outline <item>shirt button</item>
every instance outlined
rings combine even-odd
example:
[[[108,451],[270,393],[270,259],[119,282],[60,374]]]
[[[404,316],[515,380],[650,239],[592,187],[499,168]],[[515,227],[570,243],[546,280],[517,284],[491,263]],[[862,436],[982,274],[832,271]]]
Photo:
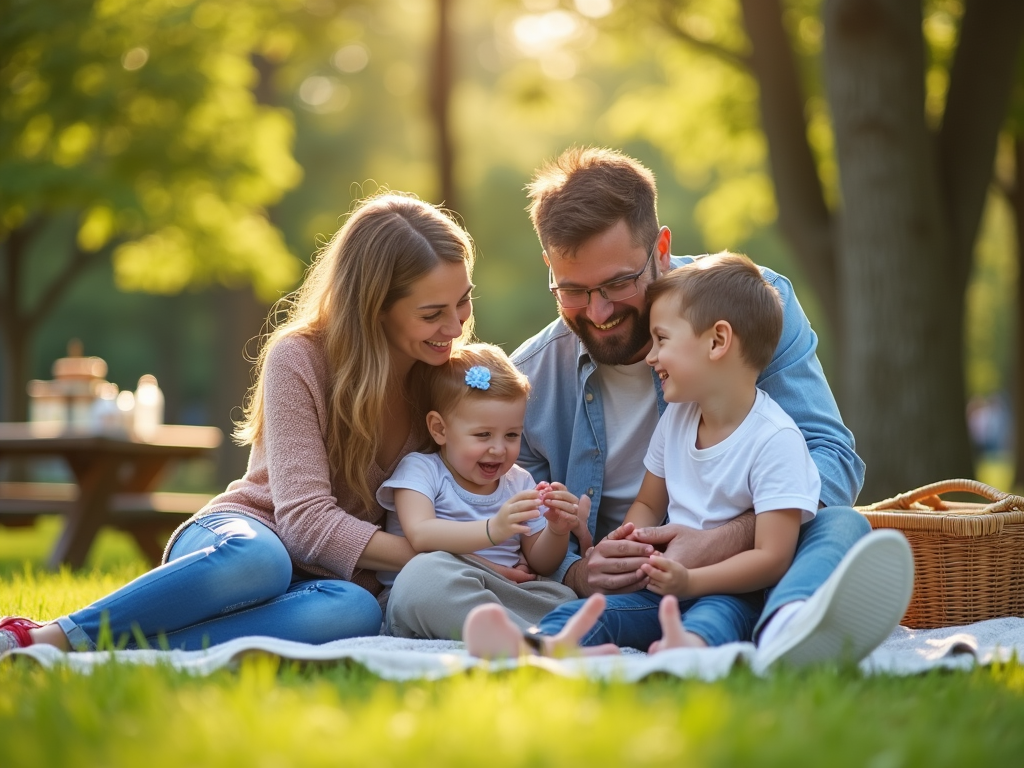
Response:
[[[592,402],[594,397],[592,393],[588,392],[587,392],[585,396],[586,401],[588,402]]]
[[[589,496],[591,496],[591,498],[594,494],[594,490],[592,487],[587,490],[588,497]]]

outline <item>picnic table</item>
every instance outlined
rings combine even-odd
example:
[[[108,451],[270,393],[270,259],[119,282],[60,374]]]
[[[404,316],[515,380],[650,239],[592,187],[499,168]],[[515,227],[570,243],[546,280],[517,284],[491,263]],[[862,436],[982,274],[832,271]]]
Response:
[[[162,474],[171,462],[209,456],[222,440],[221,430],[211,426],[162,425],[144,439],[129,435],[101,434],[56,423],[34,422],[26,423],[0,423],[0,459],[54,456],[64,459],[74,478],[74,483],[0,482],[0,525],[30,525],[41,514],[60,513],[65,518],[64,527],[47,563],[52,569],[66,563],[75,569],[82,566],[98,531],[107,524],[129,531],[152,564],[159,563],[167,531],[201,508],[211,497],[205,494],[155,492]]]

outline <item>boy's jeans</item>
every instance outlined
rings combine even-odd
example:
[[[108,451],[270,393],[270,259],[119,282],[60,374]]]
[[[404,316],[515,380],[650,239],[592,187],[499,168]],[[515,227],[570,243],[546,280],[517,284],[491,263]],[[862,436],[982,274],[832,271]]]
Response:
[[[586,646],[613,643],[621,647],[631,647],[646,652],[653,641],[662,637],[657,611],[662,596],[645,589],[631,593],[607,596],[606,608],[599,620],[579,644]],[[749,640],[764,603],[760,595],[714,595],[679,601],[685,629],[698,635],[710,646],[719,646],[728,643]],[[584,600],[576,600],[560,606],[545,616],[538,626],[542,634],[555,635],[583,604]]]
[[[759,619],[741,638],[732,635],[743,624],[742,596],[712,596],[716,598],[729,598],[727,602],[710,601],[692,620],[689,614],[695,601],[680,601],[686,628],[700,635],[712,646],[736,640],[750,640],[757,637],[764,624],[782,605],[797,600],[806,600],[831,574],[856,541],[870,531],[870,525],[861,514],[849,507],[832,507],[819,510],[815,518],[802,526],[793,563],[778,584],[770,590]],[[584,646],[613,643],[646,651],[651,643],[662,636],[657,616],[659,597],[644,590],[640,592],[607,596],[607,608],[595,628],[581,641]],[[557,608],[544,617],[538,626],[543,634],[556,635],[583,602],[573,601]],[[720,614],[717,619],[711,618],[712,611]],[[700,598],[699,603],[713,598]]]
[[[126,639],[128,648],[138,647],[136,635],[141,635],[150,647],[195,650],[243,636],[260,635],[314,644],[355,636],[379,634],[382,614],[374,595],[353,583],[333,579],[293,580],[293,566],[286,549],[274,532],[257,520],[240,514],[216,513],[198,519],[179,535],[169,554],[168,562],[82,609],[57,620],[75,649],[95,650],[104,615],[116,644]]]

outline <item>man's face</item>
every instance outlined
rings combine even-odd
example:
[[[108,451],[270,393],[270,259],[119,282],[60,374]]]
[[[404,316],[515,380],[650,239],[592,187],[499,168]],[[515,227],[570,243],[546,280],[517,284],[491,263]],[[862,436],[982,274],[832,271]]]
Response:
[[[643,269],[653,245],[656,250],[647,271],[639,278],[637,295],[620,301],[609,301],[596,290],[590,294],[589,305],[578,308],[566,308],[558,305],[560,316],[584,343],[594,361],[601,364],[616,365],[635,363],[643,359],[650,347],[649,314],[646,305],[646,288],[654,277],[668,269],[670,235],[665,227],[659,233],[657,244],[634,245],[628,224],[623,219],[611,227],[585,241],[571,259],[556,252],[546,257],[552,273],[554,286],[564,289],[589,289],[635,274]]]

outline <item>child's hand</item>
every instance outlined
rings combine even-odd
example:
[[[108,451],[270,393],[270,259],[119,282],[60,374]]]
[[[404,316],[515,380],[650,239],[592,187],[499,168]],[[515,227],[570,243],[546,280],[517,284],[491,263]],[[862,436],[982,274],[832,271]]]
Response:
[[[560,536],[566,536],[577,524],[578,499],[560,483],[553,484],[541,481],[537,486],[537,490],[540,495],[541,504],[546,508],[542,512],[547,521],[551,533]]]
[[[641,570],[650,579],[646,588],[658,595],[674,595],[678,597],[688,597],[689,570],[675,561],[656,553],[650,556],[648,563],[641,565]]]
[[[590,534],[590,527],[587,523],[590,518],[590,496],[585,496],[578,498],[569,493],[568,489],[561,482],[546,483],[542,482],[538,486],[539,491],[542,485],[548,485],[549,489],[547,493],[541,491],[541,501],[547,504],[547,500],[566,502],[567,506],[559,505],[564,512],[572,511],[572,517],[565,516],[559,517],[563,524],[568,522],[568,527],[564,531],[560,525],[551,531],[563,537],[568,532],[577,535],[577,539],[580,543],[580,553],[585,552],[594,546],[594,538]],[[548,521],[548,527],[554,521],[546,514]]]
[[[519,492],[508,500],[494,517],[490,519],[488,526],[489,535],[495,544],[499,544],[517,534],[529,534],[530,530],[525,521],[540,517],[539,508],[541,504],[540,493],[536,490],[532,489]]]

